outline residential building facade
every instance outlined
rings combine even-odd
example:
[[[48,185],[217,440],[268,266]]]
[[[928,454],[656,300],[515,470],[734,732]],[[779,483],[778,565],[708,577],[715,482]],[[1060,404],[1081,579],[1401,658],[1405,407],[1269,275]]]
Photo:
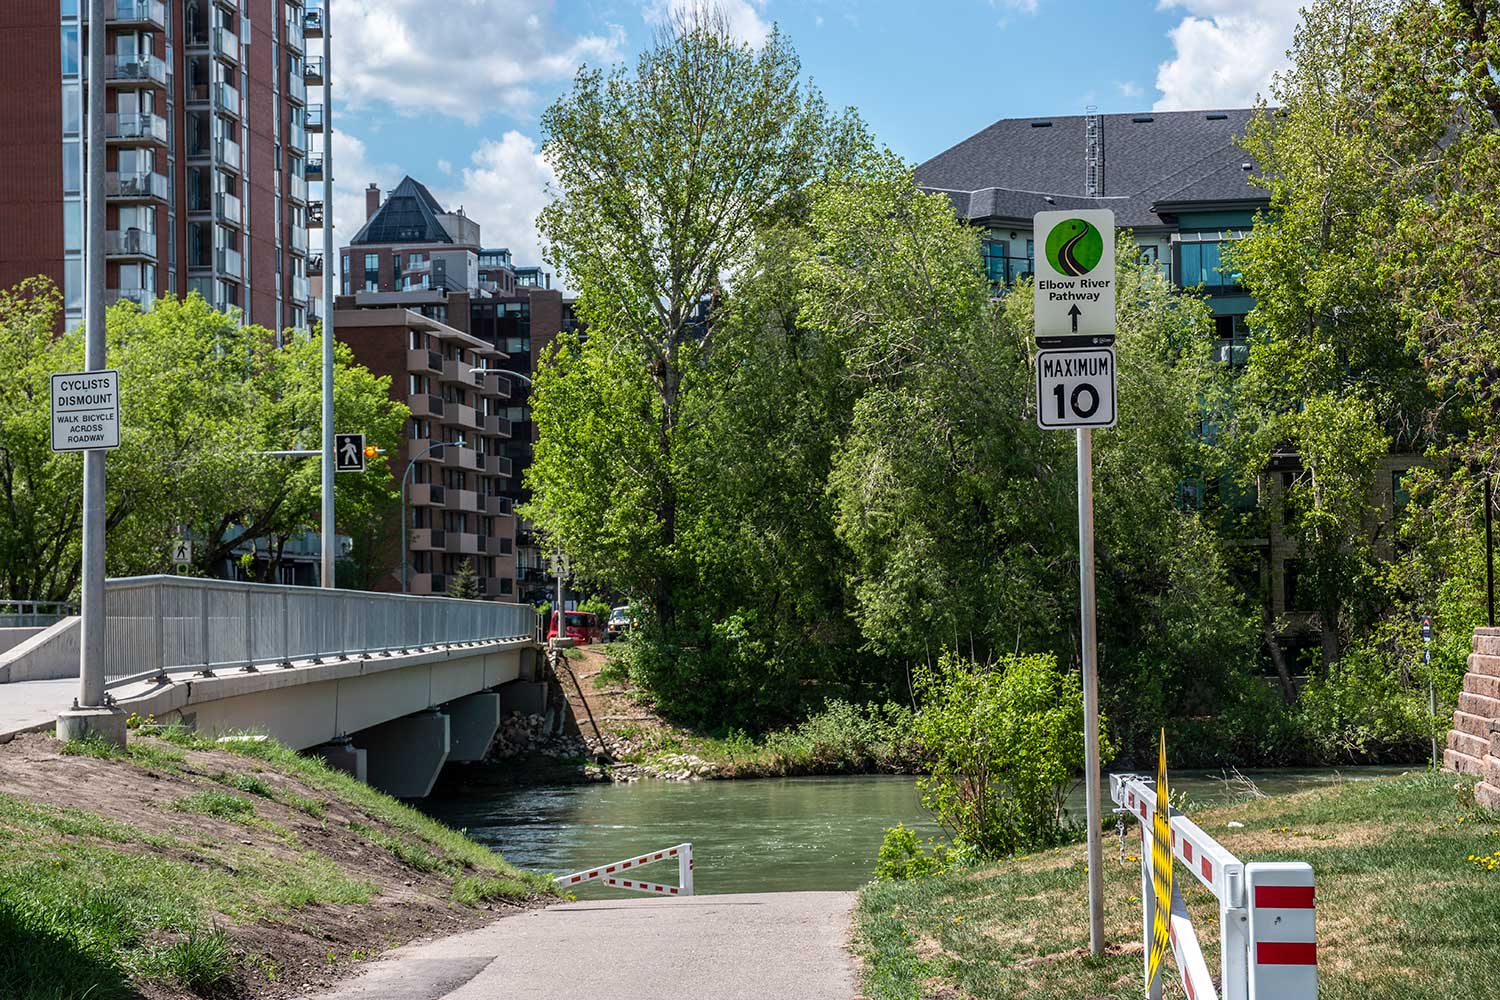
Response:
[[[482,500],[500,535],[487,536],[497,576],[485,576],[490,596],[533,603],[546,599],[553,582],[533,531],[513,516],[514,505],[525,498],[521,476],[532,455],[535,431],[526,402],[538,359],[565,325],[568,307],[544,270],[515,266],[509,250],[483,246],[480,226],[462,211],[447,212],[425,186],[408,176],[386,196],[373,184],[366,191],[367,222],[338,256],[335,336],[353,346],[360,361],[378,372],[408,379],[400,398],[414,409],[407,445],[434,440],[421,421],[437,418],[450,435],[463,428],[441,422],[452,405],[471,406],[505,432],[485,435],[476,467],[455,470],[477,485],[457,488],[457,493],[475,492]],[[441,413],[423,412],[422,397],[432,395],[431,373],[417,354],[379,356],[369,345],[376,339],[364,331],[378,321],[387,332],[418,319],[437,325],[425,334],[467,355],[473,367],[494,372],[473,372],[474,385],[441,383]],[[415,542],[407,547],[412,565],[431,565],[432,585],[445,585],[461,559],[479,554],[446,548],[419,549]],[[468,510],[443,509],[455,488],[444,482],[441,503],[425,504],[453,522]],[[406,514],[409,532],[433,528],[414,507]],[[472,402],[455,404],[445,396],[456,393],[475,397]],[[375,320],[387,314],[404,319]]]
[[[246,320],[276,329],[304,326],[308,319],[309,136],[323,127],[322,105],[308,102],[308,86],[323,83],[321,60],[306,57],[310,38],[321,37],[321,10],[297,0],[111,0],[107,21],[106,117],[107,301],[128,299],[147,306],[158,297],[198,291],[218,309],[238,308]],[[0,22],[13,46],[0,66],[0,158],[0,216],[10,236],[0,248],[0,286],[40,274],[51,278],[63,292],[68,326],[83,316],[88,22],[86,0],[7,0],[0,8]]]

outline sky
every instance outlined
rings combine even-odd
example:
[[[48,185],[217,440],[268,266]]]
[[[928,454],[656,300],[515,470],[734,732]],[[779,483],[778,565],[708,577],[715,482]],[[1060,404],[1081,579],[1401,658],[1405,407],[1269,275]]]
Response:
[[[1103,113],[1249,106],[1285,61],[1301,0],[819,0],[717,0],[737,34],[754,44],[776,24],[799,51],[805,72],[833,107],[856,106],[880,142],[917,164],[1001,118],[1084,113],[1091,104]],[[567,89],[578,67],[633,63],[664,16],[694,0],[331,0],[336,241],[345,245],[365,220],[364,191],[372,181],[388,192],[406,173],[424,182],[450,212],[461,206],[482,225],[485,244],[512,248],[517,264],[541,263],[533,219],[547,200],[552,174],[541,154],[540,116]]]

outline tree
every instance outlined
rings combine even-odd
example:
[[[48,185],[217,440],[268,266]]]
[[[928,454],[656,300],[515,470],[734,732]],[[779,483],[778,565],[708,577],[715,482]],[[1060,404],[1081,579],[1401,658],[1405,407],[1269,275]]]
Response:
[[[629,512],[599,557],[568,511],[578,511],[565,462],[554,462],[555,450],[540,447],[529,476],[536,497],[527,515],[564,545],[586,574],[610,581],[609,553],[623,536],[650,547],[651,557],[636,564],[644,577],[631,581],[663,622],[674,623],[689,555],[679,550],[681,491],[678,440],[694,374],[712,354],[727,281],[748,263],[755,233],[779,218],[827,157],[833,131],[820,95],[800,81],[800,62],[786,39],[775,30],[758,50],[735,39],[721,13],[696,8],[675,18],[641,57],[634,71],[580,69],[572,90],[544,113],[544,153],[559,179],[560,197],[544,209],[537,222],[547,259],[560,267],[579,294],[577,308],[592,341],[604,342],[621,359],[595,358],[586,364],[635,367],[611,411],[629,422],[612,429],[628,440],[632,474],[615,501],[629,501]],[[536,418],[543,441],[559,427],[550,419],[568,408],[539,405]],[[537,395],[545,400],[549,382],[564,377],[565,365],[538,377]]]
[[[466,559],[461,561],[448,583],[447,596],[456,599],[469,600],[476,599],[480,596],[476,574],[472,562]]]

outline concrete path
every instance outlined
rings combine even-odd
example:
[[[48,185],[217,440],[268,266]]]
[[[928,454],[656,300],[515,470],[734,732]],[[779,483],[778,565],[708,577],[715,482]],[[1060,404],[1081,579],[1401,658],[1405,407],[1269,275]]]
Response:
[[[26,731],[36,726],[54,723],[58,713],[69,708],[79,691],[78,678],[71,679],[24,681],[0,684],[0,740],[4,740],[18,732]]]
[[[434,942],[398,949],[339,990],[303,1000],[500,1000],[513,997],[573,1000],[853,1000],[857,991],[854,969],[847,945],[855,893],[796,892],[594,901],[563,904],[502,919],[485,928]]]

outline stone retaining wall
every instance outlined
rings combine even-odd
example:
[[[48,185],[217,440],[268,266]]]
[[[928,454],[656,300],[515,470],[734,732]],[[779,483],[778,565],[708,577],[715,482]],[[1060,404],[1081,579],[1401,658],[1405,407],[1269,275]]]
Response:
[[[1491,809],[1500,809],[1500,628],[1481,628],[1476,631],[1461,694],[1444,754],[1445,769],[1481,777],[1475,796],[1479,804]]]

